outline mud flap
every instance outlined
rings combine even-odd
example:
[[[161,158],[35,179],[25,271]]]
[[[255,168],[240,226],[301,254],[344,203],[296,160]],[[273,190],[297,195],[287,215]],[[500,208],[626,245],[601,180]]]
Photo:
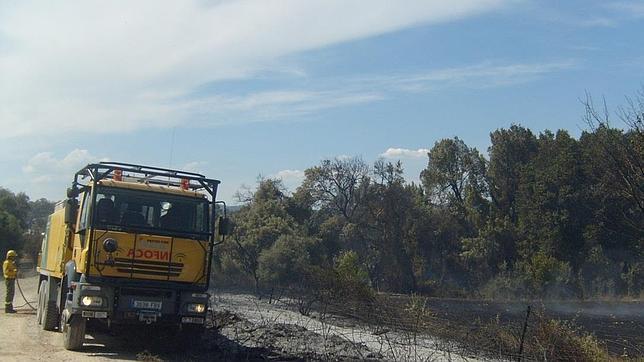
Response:
[[[66,326],[68,323],[71,315],[68,310],[69,309],[64,309],[61,315],[60,320],[60,326],[59,330],[62,332],[66,327]]]

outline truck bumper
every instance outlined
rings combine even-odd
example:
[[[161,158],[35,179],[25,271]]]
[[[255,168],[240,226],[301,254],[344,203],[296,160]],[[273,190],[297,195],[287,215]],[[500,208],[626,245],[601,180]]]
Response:
[[[72,293],[68,294],[68,308],[72,315],[80,315],[86,318],[108,319],[110,323],[127,324],[168,324],[175,325],[179,324],[200,325],[205,325],[209,296],[207,293],[150,288],[117,287],[85,283],[76,283]]]

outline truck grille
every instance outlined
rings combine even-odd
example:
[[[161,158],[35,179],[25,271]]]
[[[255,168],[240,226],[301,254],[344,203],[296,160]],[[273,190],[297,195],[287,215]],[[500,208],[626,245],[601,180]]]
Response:
[[[163,276],[178,277],[181,273],[184,265],[183,263],[163,262],[143,260],[137,260],[122,258],[115,258],[112,266],[116,268],[118,272],[127,273],[132,273],[148,275]]]
[[[125,296],[130,296],[151,297],[158,298],[173,299],[173,291],[155,289],[143,288],[120,288],[120,295]]]

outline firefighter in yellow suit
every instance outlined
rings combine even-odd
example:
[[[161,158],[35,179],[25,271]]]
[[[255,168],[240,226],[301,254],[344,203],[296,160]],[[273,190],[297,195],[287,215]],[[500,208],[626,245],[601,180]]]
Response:
[[[13,301],[15,290],[15,280],[17,276],[17,269],[15,261],[17,254],[14,250],[8,250],[6,259],[3,263],[3,272],[5,280],[6,291],[5,306],[5,313],[17,313],[13,308]]]

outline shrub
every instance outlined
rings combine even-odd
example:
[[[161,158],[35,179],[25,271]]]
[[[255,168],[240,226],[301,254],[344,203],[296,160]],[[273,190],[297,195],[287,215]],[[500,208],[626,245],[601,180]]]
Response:
[[[354,251],[345,251],[337,257],[334,268],[339,278],[344,279],[346,282],[368,284],[369,280],[368,272],[360,262],[357,253]]]
[[[262,281],[268,285],[299,289],[303,287],[308,276],[311,272],[312,264],[311,250],[320,242],[317,239],[308,237],[293,235],[282,235],[278,239],[270,248],[262,252],[259,258],[259,274]]]
[[[526,354],[542,360],[555,361],[605,361],[609,359],[606,351],[600,344],[594,336],[582,332],[569,322],[565,322],[558,320],[546,319],[541,315],[537,315],[537,322],[534,328],[534,332],[527,344]]]

